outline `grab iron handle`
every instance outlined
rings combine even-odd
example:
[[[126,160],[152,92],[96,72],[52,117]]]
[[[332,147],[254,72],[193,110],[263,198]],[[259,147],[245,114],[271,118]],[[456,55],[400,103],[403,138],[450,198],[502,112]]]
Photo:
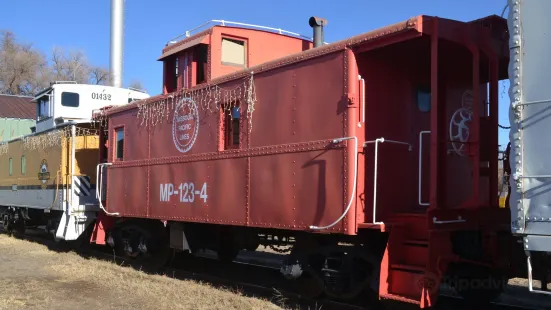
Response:
[[[460,217],[459,215],[457,220],[449,220],[441,221],[437,220],[437,217],[433,217],[433,223],[436,224],[444,224],[455,223],[459,223],[466,222],[466,220],[462,219],[461,215]]]
[[[429,134],[432,132],[430,131],[421,131],[419,134],[419,153],[418,174],[418,204],[421,206],[430,206],[430,202],[423,202],[422,199],[422,157],[423,151],[422,153],[423,138],[423,134]]]

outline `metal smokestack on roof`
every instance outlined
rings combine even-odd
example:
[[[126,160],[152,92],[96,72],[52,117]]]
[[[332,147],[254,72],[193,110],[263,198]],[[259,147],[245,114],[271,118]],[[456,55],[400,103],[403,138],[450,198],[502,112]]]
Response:
[[[327,25],[327,20],[319,17],[312,16],[309,20],[309,24],[313,29],[313,36],[314,48],[319,47],[323,45],[324,39],[323,27]]]
[[[123,54],[123,41],[124,37],[123,35],[124,13],[124,0],[111,0],[111,35],[110,58],[110,70],[112,81],[112,86],[117,87],[122,87]]]

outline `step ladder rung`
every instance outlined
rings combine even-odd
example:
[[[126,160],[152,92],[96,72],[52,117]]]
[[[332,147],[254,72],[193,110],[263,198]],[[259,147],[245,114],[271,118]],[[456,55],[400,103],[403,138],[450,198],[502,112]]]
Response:
[[[429,244],[428,240],[416,239],[405,239],[403,242],[403,244],[412,245],[424,246],[428,246]]]
[[[402,264],[391,264],[390,268],[391,267],[393,269],[398,269],[406,271],[415,271],[416,273],[419,272],[425,272],[426,270],[427,269],[421,266],[412,265]]]

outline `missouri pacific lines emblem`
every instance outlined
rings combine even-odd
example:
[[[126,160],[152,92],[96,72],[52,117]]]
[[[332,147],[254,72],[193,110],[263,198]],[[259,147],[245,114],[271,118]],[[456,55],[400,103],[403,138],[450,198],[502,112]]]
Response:
[[[47,184],[46,185],[47,182],[50,178],[50,174],[48,170],[48,165],[46,159],[43,159],[40,165],[40,170],[38,174],[38,178],[42,183],[41,187],[44,189],[46,188]]]
[[[178,102],[174,112],[172,134],[175,147],[182,153],[188,152],[193,146],[197,138],[199,127],[199,113],[195,102],[189,98],[185,98]]]

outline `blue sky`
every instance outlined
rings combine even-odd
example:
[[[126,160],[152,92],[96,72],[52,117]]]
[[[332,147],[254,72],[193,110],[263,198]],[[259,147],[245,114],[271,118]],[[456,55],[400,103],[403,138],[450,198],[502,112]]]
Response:
[[[507,0],[357,0],[341,1],[319,0],[315,1],[285,0],[272,1],[264,0],[199,1],[165,0],[148,1],[144,0],[125,0],[125,48],[123,73],[125,86],[133,80],[140,80],[151,95],[161,92],[162,70],[161,62],[156,61],[165,43],[170,39],[210,19],[220,19],[275,27],[311,36],[311,29],[308,24],[308,18],[313,15],[326,18],[328,22],[325,32],[325,41],[332,42],[406,19],[419,14],[431,15],[466,21],[493,14],[500,15]],[[19,40],[31,43],[47,54],[56,46],[83,50],[92,64],[109,66],[110,0],[51,0],[12,0],[3,2],[0,23],[0,30],[9,30],[15,33]],[[507,107],[508,103],[507,89],[500,89],[500,124],[508,125]],[[507,140],[507,131],[500,129],[500,144]]]

